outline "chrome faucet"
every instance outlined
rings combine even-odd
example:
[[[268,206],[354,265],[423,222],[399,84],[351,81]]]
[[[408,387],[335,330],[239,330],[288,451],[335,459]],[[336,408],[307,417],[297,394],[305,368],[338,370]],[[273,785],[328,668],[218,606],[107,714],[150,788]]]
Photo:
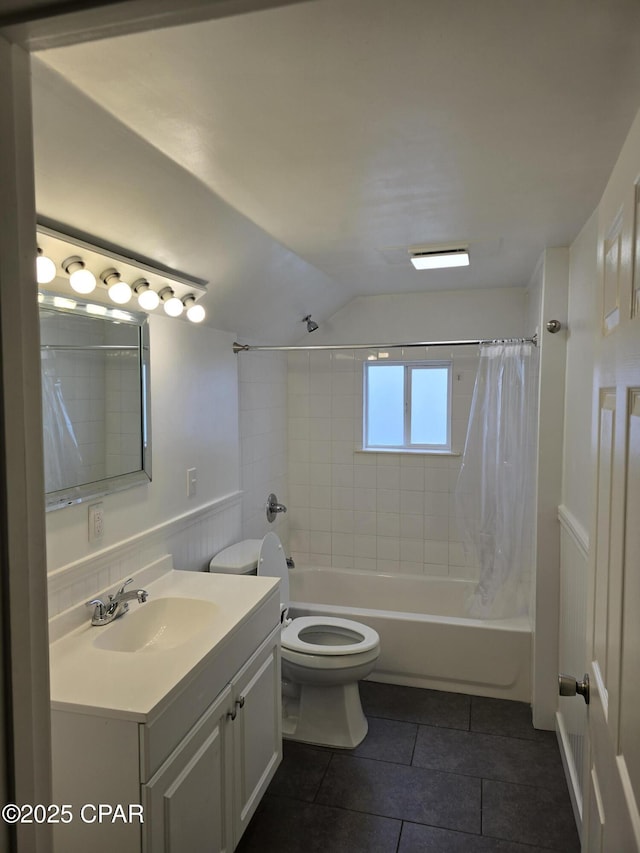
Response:
[[[147,591],[143,589],[125,591],[125,587],[133,582],[133,578],[129,578],[122,585],[113,595],[110,594],[106,603],[97,598],[87,602],[86,606],[95,608],[91,620],[91,626],[102,626],[108,624],[128,611],[129,607],[128,601],[135,599],[140,603],[146,602],[148,597]]]
[[[277,496],[272,492],[268,497],[266,507],[267,520],[271,523],[274,521],[278,513],[287,513],[287,507],[279,503]]]

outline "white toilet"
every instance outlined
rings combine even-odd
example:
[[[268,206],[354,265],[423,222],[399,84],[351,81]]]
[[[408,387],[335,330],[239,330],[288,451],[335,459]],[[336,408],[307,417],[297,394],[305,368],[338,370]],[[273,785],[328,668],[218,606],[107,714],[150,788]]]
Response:
[[[213,572],[257,574],[280,579],[282,620],[283,734],[287,739],[341,748],[355,748],[367,734],[368,725],[361,706],[358,681],[371,673],[380,652],[379,636],[375,630],[355,621],[327,616],[298,617],[291,620],[287,617],[289,605],[289,571],[281,542],[275,533],[269,531],[263,540],[245,540],[222,551],[211,560],[209,568]]]

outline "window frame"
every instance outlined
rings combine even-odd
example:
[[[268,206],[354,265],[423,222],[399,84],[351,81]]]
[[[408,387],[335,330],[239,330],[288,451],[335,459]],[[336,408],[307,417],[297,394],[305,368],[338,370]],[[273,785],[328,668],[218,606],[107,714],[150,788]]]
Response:
[[[409,453],[414,452],[439,453],[446,454],[452,452],[452,402],[453,380],[453,360],[415,360],[391,360],[382,364],[377,361],[363,361],[363,434],[362,447],[363,451]],[[369,443],[369,423],[368,419],[369,405],[369,369],[379,367],[397,367],[402,366],[404,370],[403,397],[403,437],[404,443],[400,445],[375,445]],[[446,444],[420,444],[411,442],[412,385],[411,376],[413,369],[442,369],[447,368],[447,381]]]

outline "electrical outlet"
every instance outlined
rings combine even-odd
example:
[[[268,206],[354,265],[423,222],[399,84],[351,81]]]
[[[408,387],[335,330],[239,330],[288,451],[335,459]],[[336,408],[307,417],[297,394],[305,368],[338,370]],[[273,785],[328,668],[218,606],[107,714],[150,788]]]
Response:
[[[88,539],[90,543],[102,540],[104,530],[104,515],[102,502],[88,506]]]
[[[196,495],[197,487],[197,472],[196,468],[187,469],[187,497],[192,497]]]

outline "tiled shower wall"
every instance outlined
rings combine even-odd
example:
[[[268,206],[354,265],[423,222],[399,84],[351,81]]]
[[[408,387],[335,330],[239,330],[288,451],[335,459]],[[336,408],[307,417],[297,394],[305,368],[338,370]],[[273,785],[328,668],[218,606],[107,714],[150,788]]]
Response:
[[[390,359],[453,360],[452,433],[453,455],[362,452],[362,398],[363,362],[371,353],[366,350],[290,353],[288,371],[289,526],[291,555],[300,563],[381,572],[477,577],[477,568],[466,563],[455,520],[453,493],[460,468],[478,360],[476,353],[460,348],[453,351],[390,351]]]
[[[242,511],[242,538],[261,538],[270,530],[277,532],[288,552],[289,542],[288,532],[290,514],[279,514],[273,523],[267,522],[265,509],[268,495],[273,492],[284,505],[289,505],[287,474],[287,356],[280,353],[238,353],[239,403],[239,422],[241,457],[241,483],[243,492]]]

